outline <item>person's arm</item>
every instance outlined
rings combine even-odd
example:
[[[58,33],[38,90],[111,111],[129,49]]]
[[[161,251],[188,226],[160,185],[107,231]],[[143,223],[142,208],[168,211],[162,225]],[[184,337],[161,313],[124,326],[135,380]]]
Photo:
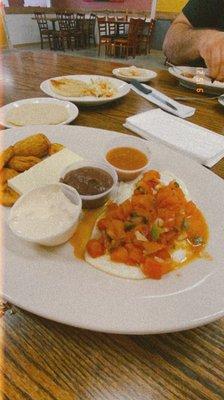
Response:
[[[166,35],[163,46],[164,53],[171,62],[177,65],[186,64],[201,57],[204,59],[206,64],[209,69],[209,73],[212,78],[217,80],[224,81],[224,32],[210,29],[202,29],[194,28],[182,12],[175,20],[169,29]]]

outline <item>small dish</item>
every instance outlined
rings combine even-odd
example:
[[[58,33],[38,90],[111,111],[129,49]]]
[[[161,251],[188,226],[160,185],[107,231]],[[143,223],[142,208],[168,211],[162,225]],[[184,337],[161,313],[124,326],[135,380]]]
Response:
[[[118,139],[112,141],[106,146],[105,151],[105,161],[116,170],[118,177],[120,181],[130,181],[136,178],[148,168],[151,161],[151,154],[147,148],[147,147],[142,144],[138,139],[133,137],[129,135],[125,135],[125,136]],[[118,149],[120,148],[128,148],[139,151],[141,153],[145,156],[145,164],[141,166],[143,167],[132,169],[129,168],[125,169],[116,166],[111,162],[107,158],[109,152],[114,149]],[[130,153],[129,158],[130,160],[131,155]]]
[[[65,183],[66,185],[70,185],[69,181],[65,179],[67,174],[70,172],[83,169],[95,169],[104,171],[108,175],[112,178],[111,184],[107,189],[103,191],[98,194],[89,194],[87,195],[79,193],[82,200],[83,207],[90,209],[96,208],[102,206],[107,200],[112,193],[115,188],[117,184],[118,180],[117,174],[114,168],[113,168],[107,163],[91,161],[80,161],[72,164],[66,168],[62,172],[60,181]],[[87,179],[92,181],[97,179],[97,175],[96,177],[87,177]],[[79,179],[79,183],[83,182],[83,178]],[[98,179],[97,185],[99,185],[99,181]],[[79,192],[78,186],[76,189]],[[99,173],[98,176],[99,178]],[[71,186],[74,187],[76,186]]]
[[[129,82],[133,79],[134,79],[140,82],[146,82],[153,79],[157,76],[157,73],[151,70],[140,68],[136,68],[137,72],[138,70],[140,74],[138,75],[131,75],[133,74],[128,75],[129,70],[131,74],[131,68],[133,67],[123,67],[121,68],[116,68],[112,70],[113,75],[114,75],[120,79],[125,80],[123,81]]]
[[[63,107],[67,112],[68,118],[63,121],[59,123],[54,123],[51,125],[61,125],[68,124],[77,118],[79,111],[76,105],[72,104],[72,103],[67,101],[63,101],[51,98],[28,98],[30,99],[19,100],[6,105],[0,108],[0,123],[1,125],[6,127],[7,128],[17,127],[19,125],[16,125],[7,121],[7,114],[11,111],[17,109],[21,106],[28,105],[34,105],[34,106],[38,104],[43,105],[48,105],[50,104]],[[50,124],[39,120],[38,125],[44,124],[48,124],[49,125]],[[30,124],[29,122],[29,125],[36,125],[34,124]]]
[[[73,188],[62,183],[57,183],[43,186],[30,191],[20,197],[11,209],[8,222],[10,228],[15,235],[27,241],[47,246],[56,246],[66,242],[71,238],[75,230],[81,212],[82,202],[78,192]],[[50,198],[56,200],[57,192],[64,201],[64,204],[59,202],[57,210],[57,205],[54,201],[50,209]],[[48,209],[44,207],[48,201],[49,207]],[[65,202],[69,205],[69,209],[65,207]],[[47,211],[44,217],[44,208]],[[38,202],[39,204],[39,217],[38,214]],[[24,208],[27,212],[24,214]]]

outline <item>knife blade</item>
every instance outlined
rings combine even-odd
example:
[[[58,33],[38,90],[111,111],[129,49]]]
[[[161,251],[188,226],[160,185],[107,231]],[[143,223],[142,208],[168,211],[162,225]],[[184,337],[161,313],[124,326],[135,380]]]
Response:
[[[173,109],[173,110],[178,111],[176,107],[169,102],[164,99],[152,91],[152,89],[148,88],[147,88],[138,81],[137,81],[133,79],[130,83],[145,94],[151,94],[151,96]]]

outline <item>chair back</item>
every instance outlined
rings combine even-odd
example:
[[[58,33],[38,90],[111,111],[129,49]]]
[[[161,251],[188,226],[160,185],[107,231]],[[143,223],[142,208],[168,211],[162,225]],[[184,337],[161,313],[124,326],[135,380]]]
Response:
[[[36,12],[34,13],[40,32],[42,32],[48,30],[48,25],[46,17],[46,14],[41,12]]]
[[[116,18],[113,16],[108,16],[107,19],[108,28],[108,32],[109,36],[115,36],[117,32],[116,25],[114,22],[116,21]]]
[[[62,31],[69,31],[70,27],[69,19],[70,19],[69,15],[65,12],[56,12],[56,16],[58,21],[59,26],[59,30]]]
[[[108,35],[108,31],[107,26],[106,17],[97,17],[98,24],[98,28],[99,36],[100,37],[107,35]]]
[[[95,35],[95,29],[96,21],[97,17],[96,14],[91,13],[88,21],[88,33],[91,35]]]
[[[83,32],[84,31],[85,23],[85,14],[83,13],[77,13],[76,16],[76,27],[79,31]]]
[[[131,18],[130,21],[128,33],[128,42],[133,45],[138,45],[141,41],[143,35],[143,31],[145,23],[145,20],[138,18],[137,19]]]
[[[120,35],[125,35],[126,31],[126,25],[123,23],[121,23],[127,21],[127,17],[125,16],[117,16],[117,22],[119,22],[119,24],[117,26],[117,34]]]

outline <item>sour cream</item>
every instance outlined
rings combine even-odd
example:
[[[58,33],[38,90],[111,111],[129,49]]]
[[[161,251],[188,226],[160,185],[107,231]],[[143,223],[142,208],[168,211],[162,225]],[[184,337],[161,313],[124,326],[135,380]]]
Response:
[[[81,200],[76,190],[65,185],[61,184],[55,184],[51,185],[47,185],[31,191],[20,198],[13,207],[10,214],[9,225],[12,231],[18,236],[26,240],[46,245],[55,245],[63,243],[71,237],[74,232],[81,210]]]

